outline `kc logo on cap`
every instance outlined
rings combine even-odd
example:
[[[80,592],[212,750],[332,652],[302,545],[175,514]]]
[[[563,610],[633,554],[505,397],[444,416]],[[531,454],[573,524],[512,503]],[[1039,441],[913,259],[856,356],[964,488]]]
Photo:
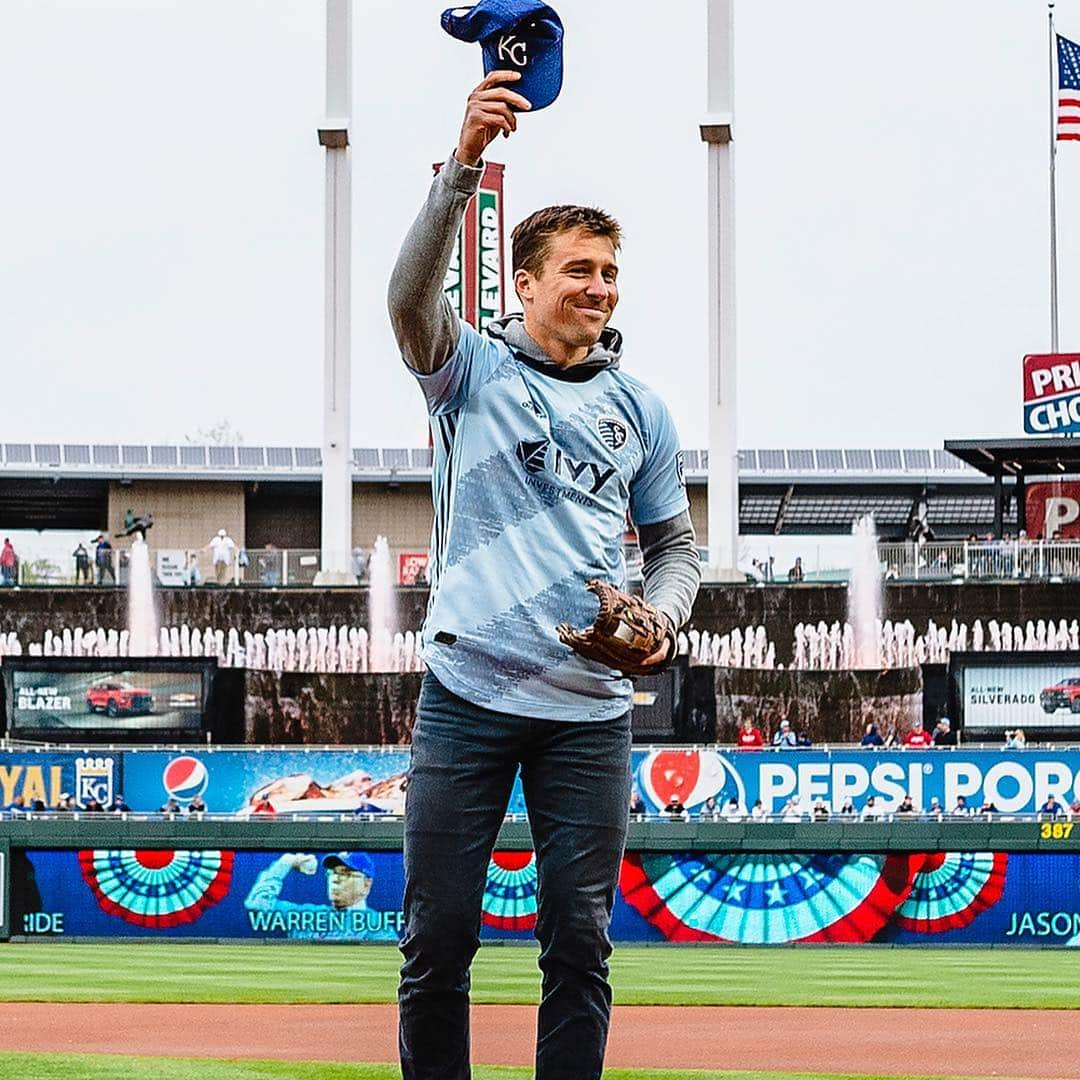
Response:
[[[441,24],[448,33],[462,41],[481,42],[485,75],[494,70],[517,70],[522,76],[512,87],[530,102],[534,111],[552,103],[560,92],[563,72],[562,53],[563,27],[559,16],[549,5],[533,0],[483,0],[471,8],[449,8],[442,13]]]

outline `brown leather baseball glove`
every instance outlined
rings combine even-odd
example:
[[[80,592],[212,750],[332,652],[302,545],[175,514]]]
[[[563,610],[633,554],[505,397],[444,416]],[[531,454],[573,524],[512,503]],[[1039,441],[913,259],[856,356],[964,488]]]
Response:
[[[599,598],[599,612],[592,626],[580,631],[563,622],[556,627],[559,639],[584,658],[603,664],[628,676],[652,674],[662,670],[674,657],[676,650],[675,631],[669,618],[637,596],[623,592],[607,581],[592,578],[585,586]],[[665,642],[669,643],[667,659],[647,665],[643,661],[663,648]]]

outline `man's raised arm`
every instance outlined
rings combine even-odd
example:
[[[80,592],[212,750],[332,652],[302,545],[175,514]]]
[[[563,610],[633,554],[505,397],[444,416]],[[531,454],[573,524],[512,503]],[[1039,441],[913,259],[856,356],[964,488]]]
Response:
[[[457,149],[434,179],[427,200],[407,234],[390,279],[388,302],[393,330],[405,361],[415,370],[426,375],[440,368],[452,353],[460,334],[457,319],[443,291],[443,283],[466,204],[476,191],[483,173],[482,153],[500,131],[507,136],[517,128],[515,109],[529,109],[527,100],[501,84],[521,78],[517,72],[492,71],[469,96]]]

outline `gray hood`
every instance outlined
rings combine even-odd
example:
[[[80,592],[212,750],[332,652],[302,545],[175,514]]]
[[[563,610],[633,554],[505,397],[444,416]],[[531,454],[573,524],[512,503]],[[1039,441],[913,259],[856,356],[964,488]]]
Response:
[[[490,336],[503,342],[531,367],[552,377],[582,383],[601,371],[618,368],[622,353],[622,337],[619,331],[609,326],[602,331],[600,339],[590,350],[585,360],[568,368],[557,366],[525,330],[523,316],[520,312],[507,315],[488,324],[486,331]]]

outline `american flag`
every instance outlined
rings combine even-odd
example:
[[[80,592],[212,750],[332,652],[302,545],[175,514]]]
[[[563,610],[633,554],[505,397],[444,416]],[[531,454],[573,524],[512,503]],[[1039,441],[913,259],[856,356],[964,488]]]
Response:
[[[1057,43],[1058,73],[1059,90],[1057,124],[1057,140],[1080,140],[1080,45],[1060,35],[1056,35]]]

